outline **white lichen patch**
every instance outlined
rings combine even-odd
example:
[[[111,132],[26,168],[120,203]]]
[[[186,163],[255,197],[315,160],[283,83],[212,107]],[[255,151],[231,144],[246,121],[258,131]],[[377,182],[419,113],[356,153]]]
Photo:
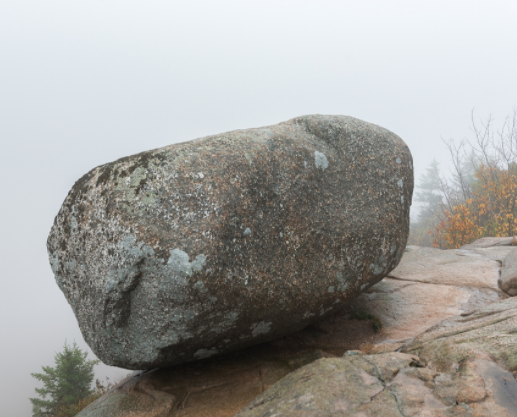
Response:
[[[252,232],[250,228],[249,227],[245,229],[243,233],[243,236],[246,236],[251,235]]]
[[[316,168],[321,168],[322,170],[326,170],[324,169],[328,168],[329,164],[327,157],[322,153],[318,151],[315,151],[314,158],[315,156],[315,164]]]
[[[208,291],[204,285],[202,281],[198,281],[194,284],[194,288],[201,292],[202,293],[206,293]]]
[[[403,187],[403,181],[404,180],[400,179],[399,180],[397,183],[398,187],[401,188]]]
[[[117,245],[118,251],[126,262],[121,264],[113,265],[111,269],[105,274],[104,289],[107,293],[111,293],[112,297],[116,298],[120,297],[120,293],[128,292],[134,286],[139,276],[139,272],[138,263],[145,258],[152,257],[154,253],[153,249],[141,242],[137,241],[136,236],[132,235],[126,235]]]
[[[59,261],[59,256],[57,252],[55,252],[51,255],[50,256],[50,260],[51,268],[53,272],[56,275],[58,273]]]
[[[343,292],[348,288],[349,284],[344,282],[343,276],[341,272],[338,272],[337,275],[337,279],[339,282],[337,289],[338,292]]]
[[[171,344],[175,344],[183,340],[191,339],[194,335],[188,331],[188,323],[196,318],[196,312],[190,309],[184,310],[180,308],[176,308],[163,312],[160,316],[160,329],[162,332],[166,332],[166,337],[163,341],[163,346],[170,346]]]
[[[386,266],[386,265],[385,261],[384,264],[379,265],[371,263],[370,266],[369,266],[372,271],[374,275],[379,275],[383,273]],[[361,287],[361,291],[363,288],[364,287]]]
[[[71,211],[70,222],[71,233],[73,234],[75,231],[77,227],[77,222],[75,216],[75,207],[73,207]]]
[[[239,312],[230,312],[221,317],[222,313],[218,313],[212,320],[217,324],[215,326],[211,326],[210,332],[221,333],[226,332],[234,326],[239,316]]]
[[[320,307],[319,315],[321,316],[327,313],[332,310],[333,310],[333,306],[329,307],[325,309],[325,307],[324,309],[322,304]]]
[[[193,262],[189,262],[189,257],[187,253],[179,249],[170,250],[170,256],[168,260],[167,266],[171,269],[177,274],[181,276],[192,276],[192,271],[201,271],[206,262],[206,256],[203,254],[197,255],[195,260]]]
[[[118,246],[119,250],[126,256],[134,257],[139,260],[146,256],[150,256],[154,255],[154,250],[149,246],[137,241],[136,235],[128,235],[123,238],[122,242]]]
[[[214,348],[210,349],[201,349],[197,350],[194,354],[194,358],[198,359],[199,360],[208,358],[218,353],[218,350]]]
[[[306,312],[305,312],[302,318],[305,319],[309,318],[315,315],[316,314],[308,311]]]
[[[139,167],[134,170],[132,175],[128,177],[120,177],[116,179],[116,190],[122,192],[124,196],[126,201],[131,202],[135,200],[136,192],[136,187],[140,185],[141,181],[145,180],[147,177],[147,171],[144,167]]]
[[[268,322],[260,321],[262,322],[252,324],[251,328],[252,330],[252,337],[256,337],[262,334],[265,334],[269,332],[272,324],[272,322]]]
[[[195,260],[191,263],[192,270],[197,272],[202,271],[202,267],[205,265],[206,261],[206,256],[203,254],[199,254],[201,255],[197,255]]]

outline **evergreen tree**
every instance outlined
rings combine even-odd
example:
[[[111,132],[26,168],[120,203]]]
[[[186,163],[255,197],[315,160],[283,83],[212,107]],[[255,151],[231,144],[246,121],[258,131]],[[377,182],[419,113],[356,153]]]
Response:
[[[411,222],[410,227],[410,233],[408,241],[408,245],[414,245],[432,247],[434,238],[430,235],[429,231],[435,228],[439,221],[443,209],[442,192],[442,185],[440,180],[439,165],[437,161],[433,159],[424,173],[420,176],[418,184],[416,188],[420,191],[415,192],[415,201],[421,203],[416,222]]]
[[[438,163],[434,158],[424,172],[420,177],[419,185],[416,187],[421,190],[415,193],[415,201],[422,203],[422,205],[418,214],[418,222],[427,225],[432,224],[437,221],[437,216],[442,206],[441,187]]]
[[[55,354],[55,367],[45,366],[42,367],[44,373],[31,373],[32,376],[43,383],[43,388],[36,388],[35,391],[43,398],[30,398],[33,408],[33,417],[53,416],[58,412],[59,408],[76,403],[80,400],[88,396],[93,392],[91,387],[94,376],[93,367],[100,362],[97,360],[86,360],[87,352],[81,351],[74,341],[73,347],[65,343],[63,352]],[[50,397],[47,401],[47,396]]]

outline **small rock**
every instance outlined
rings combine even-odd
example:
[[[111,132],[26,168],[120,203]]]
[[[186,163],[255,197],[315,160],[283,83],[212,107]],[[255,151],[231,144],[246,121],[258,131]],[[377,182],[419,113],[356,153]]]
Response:
[[[383,344],[375,345],[369,352],[369,354],[375,354],[393,352],[397,351],[399,349],[404,346],[404,343],[381,343]]]
[[[363,355],[364,353],[360,350],[347,350],[343,355],[343,357],[355,356],[359,355]]]
[[[499,280],[500,287],[508,294],[511,296],[517,295],[517,249],[513,249],[507,256],[504,262]]]

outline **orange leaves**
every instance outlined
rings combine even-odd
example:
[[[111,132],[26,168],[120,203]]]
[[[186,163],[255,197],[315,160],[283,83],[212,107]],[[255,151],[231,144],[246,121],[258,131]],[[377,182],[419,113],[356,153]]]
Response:
[[[517,236],[517,108],[504,121],[500,129],[494,129],[493,121],[490,117],[480,125],[476,123],[472,113],[472,130],[475,138],[462,140],[458,143],[451,139],[445,142],[451,157],[451,176],[440,176],[434,160],[422,177],[421,193],[417,193],[416,201],[426,203],[411,230],[413,239],[412,243],[429,242],[416,233],[431,226],[426,237],[431,238],[434,247],[447,248],[456,248],[480,237],[491,236]]]
[[[458,204],[450,210],[445,210],[443,218],[432,233],[434,240],[433,247],[450,248],[457,248],[482,236],[512,236],[517,234],[517,174],[508,169],[502,169],[480,165],[476,172],[476,182],[473,187],[472,198],[468,199],[462,204]]]
[[[435,229],[433,247],[457,248],[478,238],[482,232],[476,221],[476,217],[471,211],[468,204],[462,205],[463,204],[453,207],[452,213],[446,209],[445,216]]]
[[[439,224],[435,233],[435,246],[443,246],[449,248],[455,248],[472,241],[481,236],[503,236],[514,235],[517,231],[517,225],[514,214],[516,207],[517,177],[507,170],[495,169],[481,165],[476,172],[477,183],[473,188],[473,198],[469,199],[463,204],[453,207],[452,212],[446,211],[444,220]]]

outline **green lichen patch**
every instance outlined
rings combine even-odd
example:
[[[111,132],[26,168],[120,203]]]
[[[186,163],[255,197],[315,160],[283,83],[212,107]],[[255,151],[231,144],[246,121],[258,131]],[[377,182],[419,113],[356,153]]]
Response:
[[[381,319],[363,310],[358,309],[360,310],[353,310],[349,313],[352,319],[361,320],[367,320],[372,322],[372,326],[373,328],[376,332],[380,332],[381,331],[383,326],[382,321]]]

